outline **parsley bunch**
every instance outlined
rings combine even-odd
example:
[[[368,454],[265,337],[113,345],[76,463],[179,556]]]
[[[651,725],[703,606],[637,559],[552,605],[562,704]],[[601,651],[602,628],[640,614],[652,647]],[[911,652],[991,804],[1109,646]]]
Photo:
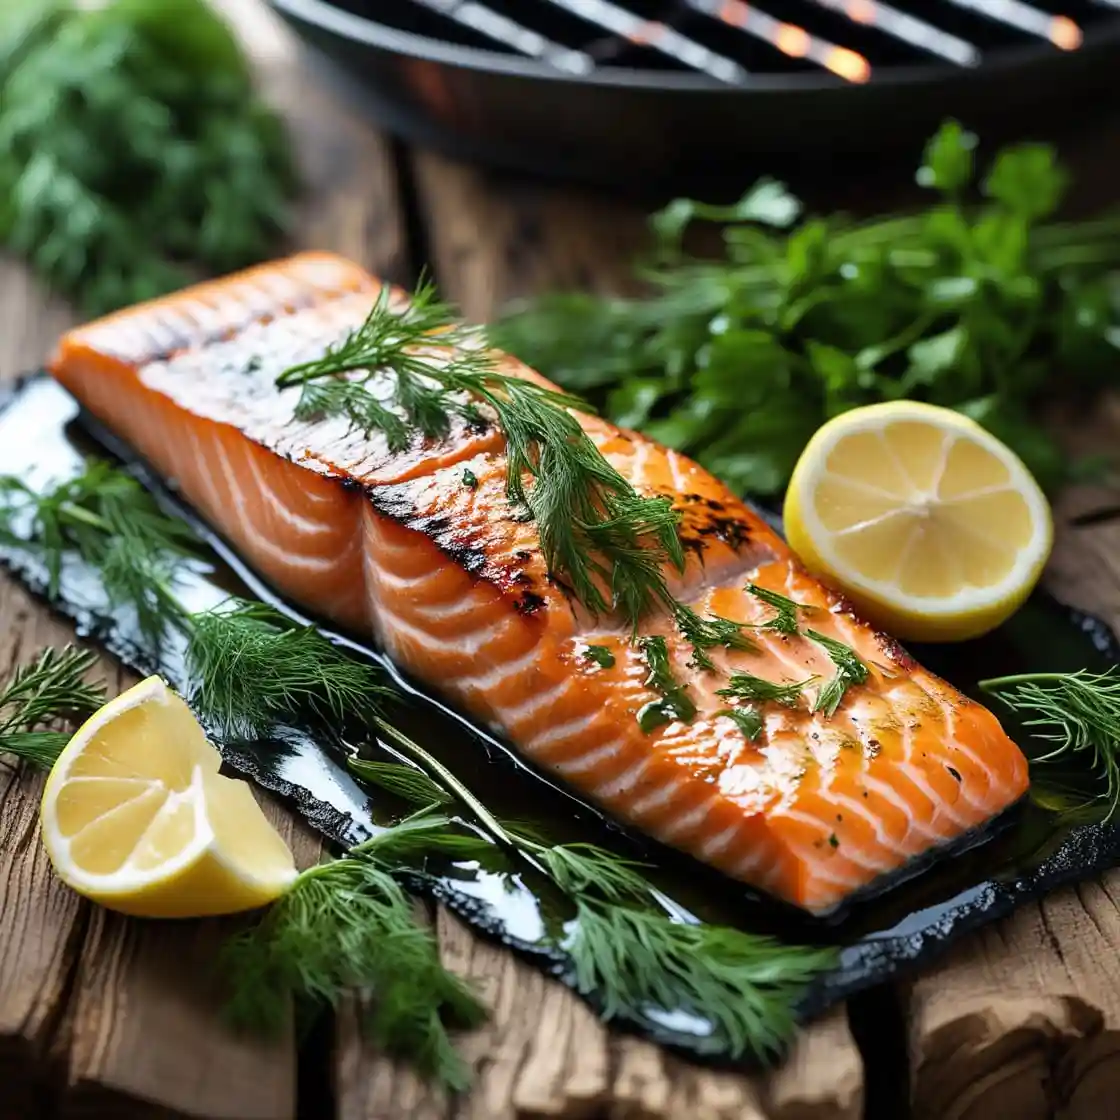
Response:
[[[612,299],[590,294],[553,294],[512,310],[493,332],[494,341],[571,390],[590,396],[613,420],[690,454],[739,491],[765,496],[780,494],[804,445],[823,421],[852,407],[906,397],[959,409],[985,425],[1020,454],[1045,487],[1060,483],[1072,470],[1037,419],[1039,406],[1052,394],[1090,390],[1120,373],[1120,216],[1078,223],[1053,223],[1068,179],[1050,147],[1024,143],[1002,149],[981,178],[975,163],[976,138],[950,121],[928,144],[917,181],[935,193],[930,208],[917,214],[858,222],[842,215],[804,218],[801,205],[778,181],[762,180],[729,208],[679,199],[654,217],[655,253],[639,272],[651,292],[641,299]],[[683,234],[696,221],[722,225],[725,253],[717,260],[695,260],[682,247]]]
[[[268,255],[284,227],[296,180],[283,127],[255,95],[247,64],[230,31],[203,0],[115,0],[90,11],[73,0],[6,0],[0,15],[0,242],[25,257],[48,284],[76,300],[88,314],[97,314],[183,286],[201,273],[218,273],[246,266]]]

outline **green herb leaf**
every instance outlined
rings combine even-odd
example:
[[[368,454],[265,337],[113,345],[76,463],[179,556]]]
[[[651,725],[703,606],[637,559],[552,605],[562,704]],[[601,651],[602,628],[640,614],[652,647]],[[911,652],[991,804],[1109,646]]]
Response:
[[[1055,744],[1053,751],[1031,759],[1032,765],[1083,758],[1105,783],[1105,792],[1100,796],[1107,806],[1106,820],[1113,820],[1120,806],[1120,671],[1115,667],[1103,673],[1094,673],[1084,670],[1073,673],[1037,673],[990,679],[979,682],[981,689],[996,696],[1023,719],[1023,724],[1039,737]]]
[[[751,741],[756,741],[761,734],[764,726],[763,718],[758,710],[752,706],[720,710],[717,714],[732,719],[746,738]]]
[[[91,461],[82,473],[39,494],[11,476],[0,477],[0,539],[21,547],[30,547],[42,556],[49,573],[48,595],[58,596],[64,556],[72,550],[99,572],[111,608],[127,607],[136,611],[138,627],[155,649],[171,626],[182,626],[185,615],[174,594],[174,571],[185,559],[196,555],[194,534],[183,521],[168,516],[135,478],[105,462]]]
[[[799,682],[774,682],[746,673],[735,673],[730,676],[726,687],[717,691],[717,695],[746,701],[767,702],[775,702],[788,707],[795,707],[804,689],[815,681],[817,677],[811,677]]]
[[[716,666],[706,652],[710,649],[720,647],[748,651],[757,648],[745,632],[745,625],[719,616],[702,617],[689,607],[676,603],[673,608],[674,617],[681,635],[692,645],[693,651],[689,664],[694,667],[710,671]]]
[[[641,637],[638,642],[649,671],[644,684],[661,694],[662,700],[654,705],[647,705],[642,711],[651,713],[647,715],[639,714],[639,723],[643,731],[647,732],[660,724],[675,719],[689,723],[696,715],[696,706],[688,694],[687,686],[678,683],[673,675],[666,638],[659,636]]]
[[[0,30],[0,241],[26,258],[46,281],[94,315],[184,286],[197,271],[225,272],[271,256],[283,235],[297,181],[283,126],[255,95],[244,55],[232,33],[204,0],[121,0],[95,6],[60,0],[45,5],[38,20],[4,15]]]
[[[651,605],[670,600],[661,567],[668,561],[683,568],[683,554],[677,534],[677,515],[666,497],[643,497],[605,460],[570,410],[587,407],[574,398],[500,371],[476,331],[463,326],[430,284],[421,283],[406,306],[396,306],[389,289],[383,288],[365,322],[321,358],[286,370],[276,379],[279,387],[301,385],[303,394],[313,393],[316,413],[353,417],[357,409],[350,402],[354,393],[380,391],[378,406],[362,416],[364,425],[388,432],[388,415],[432,439],[446,435],[454,415],[475,423],[484,422],[483,408],[493,414],[506,439],[507,470],[506,489],[510,501],[527,509],[537,524],[542,551],[551,574],[568,584],[576,598],[592,612],[618,610],[634,626]]]
[[[415,1062],[422,1071],[453,1091],[467,1087],[469,1077],[448,1036],[448,1028],[476,1026],[485,1016],[473,993],[441,964],[433,932],[417,924],[411,901],[393,878],[396,855],[414,856],[419,833],[429,828],[428,839],[444,835],[446,821],[440,818],[407,822],[347,856],[306,870],[268,911],[258,925],[228,944],[222,959],[232,992],[227,1014],[236,1025],[275,1031],[284,1026],[292,998],[305,1011],[336,1005],[346,990],[367,988],[372,994],[370,1026],[374,1042]]]
[[[825,420],[849,408],[907,397],[957,409],[990,400],[983,424],[1020,453],[1049,490],[1076,471],[1038,422],[1055,389],[1048,370],[1067,369],[1060,391],[1094,390],[1113,381],[1120,366],[1120,321],[1112,277],[1120,265],[1120,218],[1115,213],[1092,221],[1050,223],[1048,218],[1062,198],[1067,176],[1048,148],[1037,145],[1006,147],[982,173],[983,197],[977,201],[971,188],[978,176],[976,137],[948,121],[927,145],[918,181],[939,193],[925,212],[856,222],[842,214],[797,222],[798,206],[779,186],[763,181],[734,208],[677,200],[655,217],[655,245],[634,271],[648,294],[636,300],[553,293],[511,309],[495,330],[503,346],[560,384],[586,393],[607,415],[691,456],[740,493],[779,496],[807,442]],[[724,252],[717,260],[697,260],[681,247],[685,229],[699,219],[723,224]]]
[[[584,993],[596,993],[602,1000],[607,1019],[650,1005],[696,1014],[713,1021],[717,1029],[712,1048],[726,1046],[733,1055],[773,1056],[794,1032],[793,1007],[813,977],[836,962],[833,950],[784,945],[776,940],[724,927],[678,923],[651,911],[581,901],[566,947],[573,960],[577,988]]]
[[[191,700],[197,710],[230,737],[261,738],[280,721],[307,716],[331,726],[349,723],[366,723],[377,717],[382,699],[389,695],[374,665],[353,657],[323,637],[313,625],[301,626],[266,604],[232,600],[216,609],[194,615],[186,657],[191,677],[197,684]]]
[[[347,765],[358,777],[385,790],[412,805],[421,806],[446,805],[454,802],[454,797],[447,792],[424,771],[407,765],[356,758],[350,758]]]
[[[777,613],[774,618],[762,625],[761,629],[767,629],[791,636],[798,635],[798,612],[809,609],[778,593],[751,583],[747,585],[746,590],[761,601],[775,609]]]
[[[836,640],[809,629],[805,635],[825,648],[836,669],[836,673],[819,691],[811,710],[815,712],[823,711],[829,718],[836,712],[849,687],[865,683],[870,671],[850,647]]]
[[[19,667],[0,692],[0,752],[14,755],[44,768],[52,766],[71,736],[65,732],[42,729],[42,725],[59,721],[71,722],[88,716],[107,702],[104,686],[87,684],[84,677],[97,658],[94,653],[67,646],[63,650],[45,649],[33,662]]]
[[[616,662],[614,655],[608,647],[599,645],[588,645],[581,655],[601,668],[605,669],[613,667]]]

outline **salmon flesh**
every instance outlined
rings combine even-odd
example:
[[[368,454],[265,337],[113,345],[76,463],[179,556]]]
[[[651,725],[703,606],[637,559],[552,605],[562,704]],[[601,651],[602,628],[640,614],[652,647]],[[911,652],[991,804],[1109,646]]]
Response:
[[[610,463],[643,495],[668,495],[679,513],[686,568],[664,570],[671,593],[697,611],[755,625],[773,619],[774,610],[744,588],[752,582],[802,604],[810,627],[851,647],[870,670],[865,683],[849,687],[833,716],[809,711],[812,687],[792,705],[761,704],[762,730],[753,741],[725,714],[730,702],[717,694],[733,671],[780,682],[830,679],[837,669],[820,643],[803,636],[758,629],[753,651],[711,650],[714,671],[690,667],[691,650],[664,609],[642,620],[641,634],[664,637],[676,679],[686,683],[698,713],[643,731],[637,714],[661,697],[648,685],[649,667],[625,620],[587,613],[545,569],[535,524],[508,503],[503,435],[497,427],[455,421],[443,440],[416,436],[405,451],[392,451],[380,433],[355,431],[344,418],[301,422],[292,417],[300,388],[276,389],[275,379],[284,368],[316,358],[365,320],[382,285],[364,270],[332,254],[308,253],[198,286],[72,330],[60,342],[49,364],[54,376],[87,410],[138,451],[284,596],[310,611],[376,641],[403,669],[503,736],[526,758],[620,820],[730,876],[818,915],[994,818],[1028,788],[1027,760],[990,712],[923,668],[805,570],[767,523],[699,465],[651,440],[586,415],[578,421]],[[502,371],[547,382],[511,358],[502,357]]]

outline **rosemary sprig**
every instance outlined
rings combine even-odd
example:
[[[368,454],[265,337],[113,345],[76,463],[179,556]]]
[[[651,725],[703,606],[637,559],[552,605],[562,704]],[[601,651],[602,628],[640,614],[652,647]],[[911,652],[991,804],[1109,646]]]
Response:
[[[349,721],[369,721],[378,713],[381,700],[389,694],[373,664],[351,657],[321,635],[314,626],[297,624],[277,610],[261,603],[233,600],[219,608],[190,616],[187,661],[191,678],[196,682],[191,702],[227,736],[261,737],[278,722],[307,713],[321,723],[340,724]]]
[[[467,1087],[469,1076],[448,1035],[448,1027],[469,1027],[482,1021],[486,1014],[469,987],[442,966],[433,933],[416,922],[412,903],[393,876],[421,849],[430,849],[456,837],[446,816],[426,810],[350,850],[347,856],[302,871],[289,890],[267,912],[260,923],[227,945],[223,962],[233,990],[227,1011],[235,1024],[271,1031],[284,1024],[292,999],[306,1011],[336,1004],[349,989],[371,990],[374,996],[369,1022],[373,1039],[387,1050],[408,1057],[419,1069],[453,1091]]]
[[[484,424],[483,408],[489,409],[505,436],[507,460],[506,492],[510,501],[526,507],[537,523],[542,552],[549,570],[593,613],[617,610],[634,626],[651,605],[670,600],[661,567],[668,561],[683,569],[684,555],[676,530],[678,517],[667,497],[643,497],[600,453],[570,410],[587,407],[578,399],[526,379],[502,373],[478,332],[463,326],[450,306],[438,300],[433,286],[422,281],[406,306],[398,309],[388,288],[382,289],[365,322],[317,360],[290,367],[277,377],[278,387],[301,386],[296,417],[343,416],[362,429],[383,431],[392,446],[404,446],[402,428],[435,438],[445,436],[455,415]]]
[[[814,675],[800,682],[774,682],[746,673],[735,673],[730,676],[727,687],[717,690],[717,695],[749,702],[775,702],[787,707],[795,707],[804,689],[818,679]]]
[[[746,586],[747,592],[777,611],[776,615],[758,628],[764,630],[771,630],[790,636],[795,636],[799,633],[798,620],[798,612],[808,608],[772,590],[751,583]]]
[[[1029,717],[1022,721],[1025,727],[1036,729],[1039,737],[1055,744],[1053,751],[1031,759],[1032,763],[1046,763],[1069,757],[1086,757],[1091,768],[1104,780],[1106,788],[1100,799],[1108,804],[1106,820],[1112,820],[1120,806],[1120,668],[1114,667],[1100,674],[1084,670],[1072,673],[1045,673],[1023,674],[982,680],[978,687],[998,698],[1016,713]]]
[[[61,650],[44,649],[33,662],[19,667],[0,693],[0,752],[17,756],[43,768],[51,767],[70,737],[66,732],[42,729],[44,724],[83,718],[100,708],[108,699],[104,687],[87,683],[83,678],[96,660],[96,654],[67,646]]]
[[[851,648],[843,643],[819,633],[809,628],[805,635],[825,648],[836,669],[834,676],[820,689],[812,707],[813,712],[823,711],[830,718],[838,708],[849,687],[865,683],[869,674],[868,668]]]
[[[660,635],[639,638],[638,644],[643,654],[648,670],[645,685],[660,693],[662,698],[644,705],[637,715],[641,730],[647,733],[675,719],[688,723],[696,716],[696,706],[688,693],[687,686],[679,683],[673,675],[666,639]]]
[[[834,950],[791,945],[726,927],[680,921],[660,908],[660,892],[642,873],[646,866],[591,844],[555,845],[523,834],[496,819],[477,797],[435,758],[393,726],[379,720],[379,728],[439,786],[472,813],[480,827],[515,858],[529,858],[575,906],[576,917],[568,927],[562,945],[571,958],[575,985],[582,993],[599,995],[605,1017],[643,1013],[653,1007],[693,1013],[713,1021],[712,1049],[766,1057],[778,1050],[795,1029],[794,1007],[812,978],[835,963]]]

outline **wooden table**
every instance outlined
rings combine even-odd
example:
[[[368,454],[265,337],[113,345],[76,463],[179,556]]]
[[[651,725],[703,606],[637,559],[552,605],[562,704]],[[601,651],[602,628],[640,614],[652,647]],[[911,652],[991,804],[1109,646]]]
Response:
[[[476,1072],[473,1091],[449,1103],[364,1043],[354,1002],[299,1048],[292,1034],[268,1043],[233,1036],[221,1025],[212,958],[233,922],[167,924],[128,921],[81,901],[52,879],[35,830],[42,778],[0,760],[0,1120],[41,1116],[232,1120],[505,1120],[552,1117],[670,1120],[857,1120],[902,1120],[910,1097],[915,1120],[1037,1120],[1058,1115],[1075,1120],[1120,1117],[1120,871],[1058,893],[959,943],[948,959],[896,989],[839,1009],[806,1031],[785,1066],[766,1077],[741,1077],[698,1070],[642,1041],[606,1031],[578,999],[512,956],[475,938],[444,911],[431,913],[447,965],[471,978],[492,1010],[490,1022],[461,1042]],[[224,0],[259,60],[262,82],[294,126],[309,187],[298,235],[299,244],[341,251],[393,280],[410,282],[425,262],[470,318],[484,322],[506,299],[559,285],[609,290],[625,287],[627,261],[642,242],[645,224],[639,208],[568,189],[513,182],[391,141],[327,94],[305,70],[287,33],[253,0]],[[1063,595],[1120,623],[1120,525],[1062,531],[1047,579]],[[48,300],[17,263],[0,264],[0,368],[6,376],[36,365],[70,317],[66,308]],[[0,580],[0,674],[47,643],[67,641],[66,629],[8,580]],[[1117,131],[1097,128],[1079,142],[1083,200],[1108,201],[1120,182],[1103,142]],[[320,842],[280,806],[268,806],[305,864],[318,858]],[[1120,405],[1110,401],[1076,439],[1105,445],[1120,428]],[[1083,492],[1064,495],[1058,510],[1062,522],[1095,497]]]

